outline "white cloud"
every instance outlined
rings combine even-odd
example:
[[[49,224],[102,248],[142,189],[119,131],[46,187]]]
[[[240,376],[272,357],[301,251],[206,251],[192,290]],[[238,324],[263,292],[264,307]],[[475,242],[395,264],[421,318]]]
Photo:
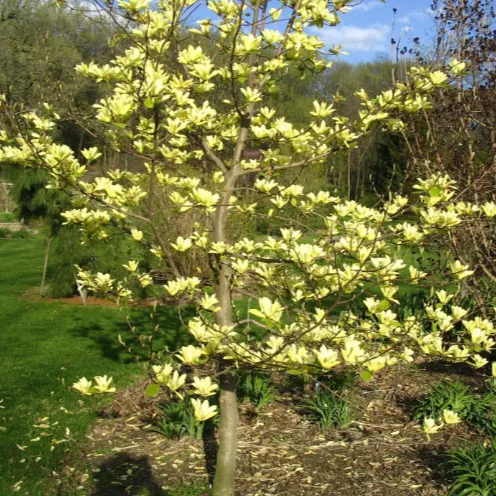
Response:
[[[367,12],[376,8],[384,6],[384,3],[378,0],[369,0],[371,1],[364,0],[363,2],[357,5],[352,7],[352,11],[355,12]]]
[[[428,16],[429,16],[434,12],[430,9],[426,9],[422,11],[415,11],[411,12],[407,15],[400,17],[398,20],[400,24],[409,25],[413,24],[416,21],[421,21],[426,20]]]
[[[364,28],[350,25],[346,26],[331,27],[315,30],[327,46],[336,45],[343,45],[345,51],[368,52],[373,52],[386,50],[389,41],[391,28],[386,24],[376,24]]]
[[[419,20],[425,19],[427,18],[429,14],[429,13],[426,11],[430,9],[427,9],[423,11],[417,11],[411,12],[408,16],[414,19]]]
[[[437,15],[441,12],[441,8],[436,10],[433,10],[433,9],[429,7],[424,10],[425,13],[431,16],[433,16]]]

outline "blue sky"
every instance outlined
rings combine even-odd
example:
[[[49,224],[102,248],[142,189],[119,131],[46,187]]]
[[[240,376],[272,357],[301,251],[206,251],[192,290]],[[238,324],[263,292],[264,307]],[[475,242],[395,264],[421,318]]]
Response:
[[[343,45],[344,51],[348,52],[349,56],[342,56],[341,60],[352,62],[367,61],[375,58],[379,55],[391,53],[391,40],[393,15],[393,9],[397,9],[396,15],[394,39],[401,38],[400,47],[405,45],[412,46],[412,38],[419,37],[422,43],[428,44],[432,36],[433,26],[433,14],[430,8],[430,0],[389,0],[385,3],[378,0],[364,0],[342,17],[342,22],[339,26],[318,30],[321,38],[329,45]]]
[[[422,44],[429,44],[432,37],[433,27],[433,14],[430,8],[431,0],[389,0],[385,3],[379,0],[355,0],[350,12],[341,16],[342,20],[341,25],[321,29],[313,28],[311,32],[320,36],[329,48],[334,45],[343,45],[343,49],[349,55],[341,55],[340,60],[352,63],[372,60],[381,55],[389,55],[391,51],[390,41],[392,36],[393,9],[397,8],[394,37],[396,40],[400,39],[400,47],[413,45],[412,39],[419,36]],[[212,17],[212,12],[202,5],[190,19],[191,23],[206,17]],[[278,5],[276,0],[270,0],[272,5]]]
[[[392,31],[393,8],[397,8],[394,37],[397,41],[401,35],[400,47],[406,45],[411,46],[413,38],[419,37],[424,44],[428,44],[432,37],[433,27],[432,12],[430,8],[430,0],[389,0],[385,3],[378,0],[363,0],[348,13],[342,16],[342,23],[338,26],[319,30],[319,35],[329,45],[343,45],[344,49],[350,55],[341,57],[342,60],[352,62],[372,60],[381,54],[390,54],[391,47],[390,43]]]

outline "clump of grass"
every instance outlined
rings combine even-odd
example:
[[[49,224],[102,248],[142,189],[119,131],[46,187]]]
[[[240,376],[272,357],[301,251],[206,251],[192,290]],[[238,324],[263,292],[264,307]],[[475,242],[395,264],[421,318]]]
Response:
[[[475,399],[475,397],[470,391],[469,387],[457,380],[456,382],[442,381],[434,384],[428,394],[421,398],[413,413],[413,419],[418,420],[425,418],[432,418],[437,419],[443,416],[443,410],[450,410],[458,414],[461,418],[465,417],[472,407]]]
[[[164,496],[203,496],[209,490],[207,484],[202,482],[198,483],[192,483],[181,485],[177,485],[170,487],[165,488]]]
[[[460,448],[449,452],[447,464],[449,474],[453,482],[450,489],[449,496],[494,496],[496,493],[496,441],[491,442],[488,446],[480,442],[468,448]]]
[[[249,372],[240,375],[238,383],[238,395],[241,401],[251,403],[257,410],[261,410],[265,405],[275,400],[275,387],[271,384],[265,375],[255,372]]]
[[[440,381],[432,386],[431,390],[420,400],[413,413],[413,419],[418,420],[426,418],[441,420],[446,409],[457,414],[460,419],[488,434],[492,435],[496,435],[496,393],[490,390],[487,391],[483,394],[478,394],[471,391],[469,386],[464,385],[459,381]]]
[[[342,398],[332,391],[319,388],[312,397],[305,402],[305,408],[309,420],[319,425],[323,433],[331,427],[340,428],[347,426],[351,422],[353,418],[351,410],[350,403]]]
[[[204,430],[204,422],[199,422],[195,419],[192,405],[189,401],[181,400],[177,400],[166,403],[162,408],[163,416],[153,429],[165,435],[169,439],[181,439],[187,437],[198,440],[202,438]]]
[[[15,215],[13,213],[9,212],[2,212],[4,213],[0,213],[0,222],[6,222],[6,223],[10,222],[14,222],[16,219]]]

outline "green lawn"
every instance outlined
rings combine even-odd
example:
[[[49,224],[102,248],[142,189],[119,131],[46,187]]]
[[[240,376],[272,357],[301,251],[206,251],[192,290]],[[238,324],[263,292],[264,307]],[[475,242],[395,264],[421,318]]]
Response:
[[[56,476],[50,476],[52,471],[59,472],[62,468],[61,461],[84,435],[95,416],[102,399],[82,397],[68,387],[81,376],[91,377],[106,374],[113,376],[118,386],[129,384],[141,370],[116,340],[119,333],[126,337],[127,329],[123,313],[115,308],[32,301],[22,296],[26,289],[39,285],[43,259],[43,237],[32,236],[27,239],[0,239],[0,438],[0,496],[13,494],[13,485],[21,481],[19,494],[41,495],[55,494]],[[161,322],[165,331],[160,343],[175,346],[184,337],[175,308],[161,310]],[[139,309],[132,312],[133,322],[140,328],[150,328],[149,309]],[[65,438],[66,428],[70,429],[69,442],[56,443]]]

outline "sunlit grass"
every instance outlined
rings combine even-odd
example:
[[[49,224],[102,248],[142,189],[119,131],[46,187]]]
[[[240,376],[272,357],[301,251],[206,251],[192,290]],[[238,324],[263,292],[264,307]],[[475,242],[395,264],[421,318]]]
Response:
[[[70,385],[81,376],[91,377],[106,374],[113,376],[118,387],[132,382],[141,370],[118,342],[118,334],[129,335],[124,313],[115,308],[32,301],[22,296],[26,289],[40,284],[43,256],[43,238],[35,236],[28,239],[0,239],[0,346],[2,359],[0,363],[0,429],[0,495],[13,494],[13,485],[23,480],[19,494],[41,495],[50,494],[46,488],[54,486],[55,481],[51,473],[61,471],[60,461],[84,435],[95,416],[101,399],[82,397],[70,390]],[[159,319],[163,327],[159,346],[168,345],[173,349],[184,336],[175,308],[160,309]],[[149,307],[131,311],[133,324],[143,329],[150,328]],[[66,437],[66,427],[70,430],[69,441],[56,444]]]

